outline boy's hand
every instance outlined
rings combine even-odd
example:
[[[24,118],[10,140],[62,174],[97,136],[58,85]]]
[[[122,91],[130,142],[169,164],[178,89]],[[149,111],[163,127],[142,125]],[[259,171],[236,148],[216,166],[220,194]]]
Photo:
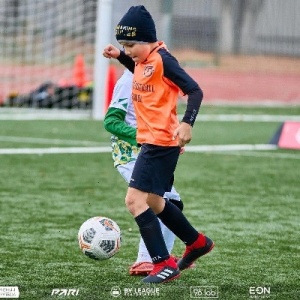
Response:
[[[183,121],[175,131],[174,131],[173,135],[173,139],[175,139],[178,135],[178,146],[180,147],[184,147],[185,145],[186,144],[190,142],[192,137],[192,126],[184,122]]]
[[[120,55],[120,49],[119,49],[113,45],[111,44],[110,44],[105,47],[103,52],[103,56],[107,58],[118,58]]]

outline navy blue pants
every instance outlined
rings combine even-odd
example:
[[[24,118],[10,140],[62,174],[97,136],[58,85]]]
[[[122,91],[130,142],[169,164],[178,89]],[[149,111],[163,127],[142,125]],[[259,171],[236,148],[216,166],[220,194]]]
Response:
[[[139,154],[129,183],[129,187],[135,188],[141,191],[158,195],[163,196],[165,192],[169,192],[171,190],[174,180],[174,174],[179,156],[180,151],[180,147],[176,146],[169,147],[167,146],[160,146],[149,144],[142,144],[141,150]]]

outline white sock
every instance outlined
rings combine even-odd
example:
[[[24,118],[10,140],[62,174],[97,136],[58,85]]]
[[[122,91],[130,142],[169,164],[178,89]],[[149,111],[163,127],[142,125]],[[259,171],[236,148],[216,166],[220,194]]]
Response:
[[[173,232],[171,231],[159,220],[162,232],[167,248],[168,252],[171,254],[174,244],[175,240],[175,236]],[[138,254],[136,261],[137,263],[140,262],[151,262],[152,264],[152,260],[149,254],[145,244],[142,238],[140,238]]]
[[[149,254],[145,244],[141,236],[139,244],[138,255],[136,260],[137,264],[139,262],[151,262],[152,264],[152,260]]]
[[[174,233],[169,229],[159,220],[162,232],[166,245],[167,249],[170,255],[171,253],[172,255],[173,245],[174,247],[175,237],[176,237]]]

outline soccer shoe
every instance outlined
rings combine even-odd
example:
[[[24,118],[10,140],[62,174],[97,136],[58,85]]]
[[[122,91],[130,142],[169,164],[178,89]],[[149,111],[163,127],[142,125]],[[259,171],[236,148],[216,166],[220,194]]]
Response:
[[[142,280],[142,282],[147,283],[164,283],[177,278],[180,276],[180,272],[177,266],[177,265],[172,257],[170,257],[170,258],[166,260],[156,264],[154,264],[154,267],[150,274]]]
[[[170,255],[170,258],[171,256],[174,260],[176,264],[179,260],[181,258],[179,257],[174,255]]]
[[[137,262],[132,265],[129,270],[129,274],[132,276],[145,276],[149,274],[153,269],[153,263],[151,262]]]
[[[197,248],[194,244],[187,246],[185,252],[182,257],[177,263],[179,270],[184,270],[191,267],[194,261],[200,257],[208,253],[212,250],[214,246],[214,242],[212,240],[205,236],[201,234],[199,234],[199,238],[197,239],[201,238],[201,236],[205,238],[205,246]]]
[[[171,256],[174,260],[177,265],[178,261],[182,258],[180,257],[176,257],[178,256],[171,255]],[[194,262],[187,268],[194,268],[195,267],[195,263]]]

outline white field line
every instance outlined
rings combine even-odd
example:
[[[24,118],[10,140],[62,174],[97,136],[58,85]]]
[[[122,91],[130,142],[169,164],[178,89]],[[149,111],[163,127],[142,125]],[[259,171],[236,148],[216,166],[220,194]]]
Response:
[[[202,146],[185,146],[185,152],[192,152],[196,153],[203,152],[214,152],[214,154],[227,155],[245,156],[260,157],[274,158],[291,159],[300,159],[300,154],[286,153],[281,153],[271,152],[263,153],[260,151],[270,151],[279,149],[276,145],[267,144],[242,144],[238,145],[218,145],[208,146],[210,145]]]
[[[232,145],[213,145],[193,146],[186,146],[185,148],[185,152],[215,152],[234,151],[244,151],[263,150],[276,150],[277,146],[276,145],[266,144],[236,144]]]
[[[28,109],[0,109],[0,120],[84,120],[91,119],[91,111],[73,110],[71,111],[55,109],[48,110]]]
[[[53,147],[49,148],[18,148],[20,149],[14,148],[0,149],[0,155],[5,155],[5,154],[9,155],[14,154],[36,154],[40,155],[45,154],[70,154],[77,153],[75,154],[86,153],[106,153],[111,152],[111,147]]]
[[[8,136],[0,136],[0,141],[5,142],[25,143],[42,144],[66,145],[72,145],[93,146],[98,146],[105,145],[108,143],[102,143],[90,141],[70,140],[53,139],[39,138],[28,137]]]
[[[78,153],[104,153],[111,152],[111,147],[51,147],[49,148],[4,148],[0,149],[0,154],[55,154]],[[243,145],[218,145],[196,146],[186,146],[185,149],[186,152],[216,152],[232,151],[267,150],[273,150],[277,149],[277,146],[264,144],[250,145],[245,144]]]
[[[299,154],[289,153],[278,153],[274,152],[270,153],[271,152],[266,153],[254,151],[251,152],[247,151],[237,151],[233,152],[225,152],[227,153],[221,152],[214,152],[215,154],[226,155],[244,156],[255,157],[260,157],[278,159],[293,159],[300,160],[300,152]]]
[[[195,146],[186,146],[186,152],[195,153],[206,153],[212,152],[216,154],[225,155],[250,156],[255,157],[278,158],[287,159],[300,159],[300,154],[286,153],[279,153],[273,152],[263,153],[258,151],[269,151],[278,149],[276,145],[261,144],[251,145],[243,144],[245,145],[217,145]],[[14,155],[33,154],[37,155],[50,154],[69,154],[92,153],[111,153],[111,147],[66,147],[64,148],[58,147],[56,148],[23,148],[17,149],[13,148],[7,149],[0,149],[0,155]]]
[[[0,141],[4,141],[22,143],[44,144],[65,145],[77,145],[99,147],[108,144],[106,143],[99,143],[91,141],[69,140],[52,139],[36,138],[22,137],[4,136],[0,136]],[[221,151],[247,150],[270,150],[277,149],[276,145],[264,144],[259,144],[255,145],[247,144],[239,145],[233,144],[235,145],[216,145],[208,146],[210,145],[198,146],[186,146],[184,151],[191,152],[200,152]],[[79,148],[76,147],[72,149]],[[32,149],[31,147],[27,149]],[[1,152],[1,147],[0,150]]]
[[[65,111],[53,110],[47,112],[45,111],[31,110],[23,112],[16,111],[4,113],[0,111],[0,120],[21,120],[19,121],[28,120],[91,120],[91,111],[70,111],[72,112]],[[214,121],[237,122],[273,122],[296,121],[300,121],[300,115],[263,115],[241,114],[201,114],[200,112],[196,120],[197,121]],[[179,119],[182,119],[183,115],[178,115]]]
[[[234,122],[275,122],[296,121],[300,121],[300,115],[257,115],[235,114],[202,114],[204,115],[199,114],[196,120],[197,121],[213,121]],[[181,120],[183,116],[182,114],[179,118]]]

